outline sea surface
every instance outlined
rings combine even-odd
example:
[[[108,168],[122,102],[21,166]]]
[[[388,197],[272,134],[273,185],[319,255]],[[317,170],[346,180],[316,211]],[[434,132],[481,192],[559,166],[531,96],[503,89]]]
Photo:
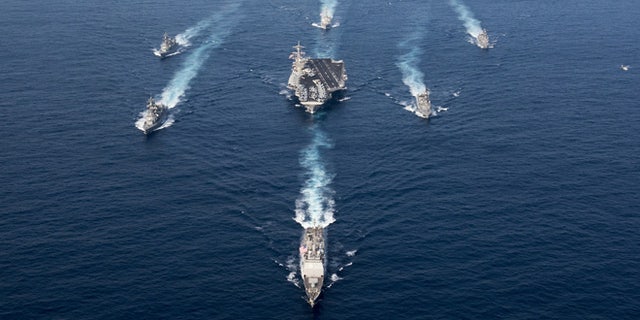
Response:
[[[0,6],[0,76],[0,319],[640,319],[640,2],[633,0],[464,0],[364,1],[230,0],[36,1],[3,0]],[[315,115],[306,114],[285,89],[291,66],[288,56],[299,40],[309,55],[344,60],[349,77],[346,91]],[[304,225],[325,225],[328,249],[325,288],[315,309],[305,303],[299,268],[298,248]],[[150,95],[170,105],[170,121],[147,137],[135,126]],[[429,87],[435,114],[426,120],[411,112],[412,90]],[[183,37],[182,53],[162,60],[152,55],[164,32]],[[493,48],[479,49],[469,34],[479,26],[487,29]],[[333,10],[335,26],[327,32],[313,26],[323,8]]]

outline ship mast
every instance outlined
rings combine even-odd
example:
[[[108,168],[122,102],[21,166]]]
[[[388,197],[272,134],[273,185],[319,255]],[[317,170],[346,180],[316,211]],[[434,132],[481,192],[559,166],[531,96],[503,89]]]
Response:
[[[296,54],[296,59],[299,58],[301,58],[305,53],[300,50],[304,48],[305,47],[300,44],[300,41],[298,41],[297,45],[293,46],[294,49],[296,49],[296,52],[293,53]]]
[[[299,41],[297,45],[292,47],[297,50],[296,51],[292,53],[291,58],[295,59],[294,60],[294,66],[297,71],[301,71],[307,59],[303,58],[306,52],[300,51],[305,47],[301,45]]]

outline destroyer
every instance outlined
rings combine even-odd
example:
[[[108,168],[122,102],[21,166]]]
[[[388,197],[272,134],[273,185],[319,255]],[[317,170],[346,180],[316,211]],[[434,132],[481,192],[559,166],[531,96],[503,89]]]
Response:
[[[483,29],[481,33],[477,36],[477,38],[476,42],[479,47],[483,49],[488,49],[490,44],[489,42],[489,38],[486,29]]]
[[[425,88],[425,92],[420,93],[415,97],[416,99],[416,114],[421,117],[424,118],[429,118],[431,114],[431,104],[429,96],[429,90]]]
[[[152,96],[150,97],[147,103],[147,109],[144,115],[142,124],[140,129],[142,130],[144,134],[148,134],[158,128],[166,121],[168,113],[168,109],[165,105],[160,103],[156,103]]]
[[[325,270],[325,246],[324,229],[320,227],[306,228],[301,243],[300,250],[300,264],[301,274],[307,297],[307,302],[313,307],[321,291],[323,283]]]
[[[301,104],[305,106],[307,112],[314,113],[323,104],[331,98],[333,92],[346,89],[345,83],[347,78],[343,60],[338,61],[328,58],[314,59],[305,57],[305,53],[300,49],[305,48],[299,44],[293,47],[297,50],[290,55],[290,59],[294,60],[292,64],[292,71],[288,81],[288,86],[298,98]]]
[[[162,59],[172,54],[177,52],[178,46],[176,39],[174,37],[170,37],[167,33],[164,33],[162,42],[159,50],[154,50],[154,54]]]
[[[331,27],[332,17],[328,12],[324,12],[324,10],[321,15],[321,21],[319,27],[325,30],[327,30]]]

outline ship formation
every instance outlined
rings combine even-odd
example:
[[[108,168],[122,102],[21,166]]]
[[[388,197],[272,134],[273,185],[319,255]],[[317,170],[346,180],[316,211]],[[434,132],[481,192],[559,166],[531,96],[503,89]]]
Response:
[[[313,307],[321,292],[323,284],[325,271],[325,262],[326,258],[325,253],[325,242],[324,229],[321,227],[311,227],[305,229],[299,250],[300,256],[300,265],[301,275],[305,289],[307,302]]]
[[[344,62],[340,60],[338,61],[328,58],[307,58],[302,50],[304,47],[299,44],[293,47],[297,51],[293,51],[289,58],[294,60],[292,64],[292,71],[288,81],[288,88],[293,90],[300,103],[305,106],[307,112],[314,113],[327,101],[331,98],[333,92],[346,89],[345,83],[347,78]]]
[[[179,46],[178,45],[177,41],[174,37],[170,37],[167,33],[164,33],[162,42],[160,48],[161,49],[154,50],[154,54],[162,59],[173,54],[177,52]]]
[[[147,103],[146,110],[142,120],[142,124],[140,128],[143,132],[146,135],[150,133],[158,128],[167,120],[168,114],[168,108],[164,104],[155,102],[154,97],[150,97]]]
[[[490,45],[489,40],[489,39],[486,28],[485,30],[484,28],[481,33],[476,37],[476,42],[479,47],[483,49],[488,49]]]
[[[304,47],[298,42],[289,58],[293,60],[292,67],[287,86],[292,90],[299,101],[309,113],[314,113],[331,98],[333,93],[346,89],[347,75],[344,62],[330,58],[310,58],[305,56]],[[299,248],[300,264],[300,272],[306,295],[305,299],[313,308],[322,291],[326,269],[326,240],[325,229],[319,226],[305,227]],[[145,113],[136,126],[147,135],[161,127],[168,120],[169,108],[150,97],[147,103]],[[179,52],[179,45],[176,39],[165,32],[160,48],[154,50],[154,54],[160,58],[164,58]],[[423,118],[428,118],[431,114],[431,103],[429,97],[429,89],[425,90],[415,96],[416,113]],[[330,29],[332,17],[323,13],[319,27],[326,30]],[[489,45],[485,29],[477,38],[478,45],[486,49]]]

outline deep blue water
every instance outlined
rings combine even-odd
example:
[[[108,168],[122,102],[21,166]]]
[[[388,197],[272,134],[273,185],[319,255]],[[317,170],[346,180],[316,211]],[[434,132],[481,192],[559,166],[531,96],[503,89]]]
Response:
[[[0,73],[3,79],[0,89],[0,182],[0,319],[638,319],[640,315],[640,116],[639,3],[634,0],[506,1],[463,1],[496,43],[487,51],[470,44],[464,26],[449,1],[336,1],[335,18],[341,25],[325,33],[310,24],[319,20],[320,1],[173,1],[4,1],[0,6]],[[346,102],[333,103],[312,117],[281,93],[290,71],[289,51],[299,39],[311,55],[327,53],[345,61],[349,77]],[[319,196],[324,215],[332,211],[335,221],[327,227],[328,253],[327,288],[313,311],[302,298],[304,291],[295,285],[300,225],[294,220],[305,190]],[[134,125],[149,95],[159,96],[187,77],[182,99],[171,111],[174,123],[146,138]],[[414,48],[413,61],[436,106],[449,108],[426,121],[403,109],[411,96],[398,63]],[[177,34],[205,22],[184,53],[161,61],[151,54],[165,32]],[[632,65],[625,73],[619,65]]]

